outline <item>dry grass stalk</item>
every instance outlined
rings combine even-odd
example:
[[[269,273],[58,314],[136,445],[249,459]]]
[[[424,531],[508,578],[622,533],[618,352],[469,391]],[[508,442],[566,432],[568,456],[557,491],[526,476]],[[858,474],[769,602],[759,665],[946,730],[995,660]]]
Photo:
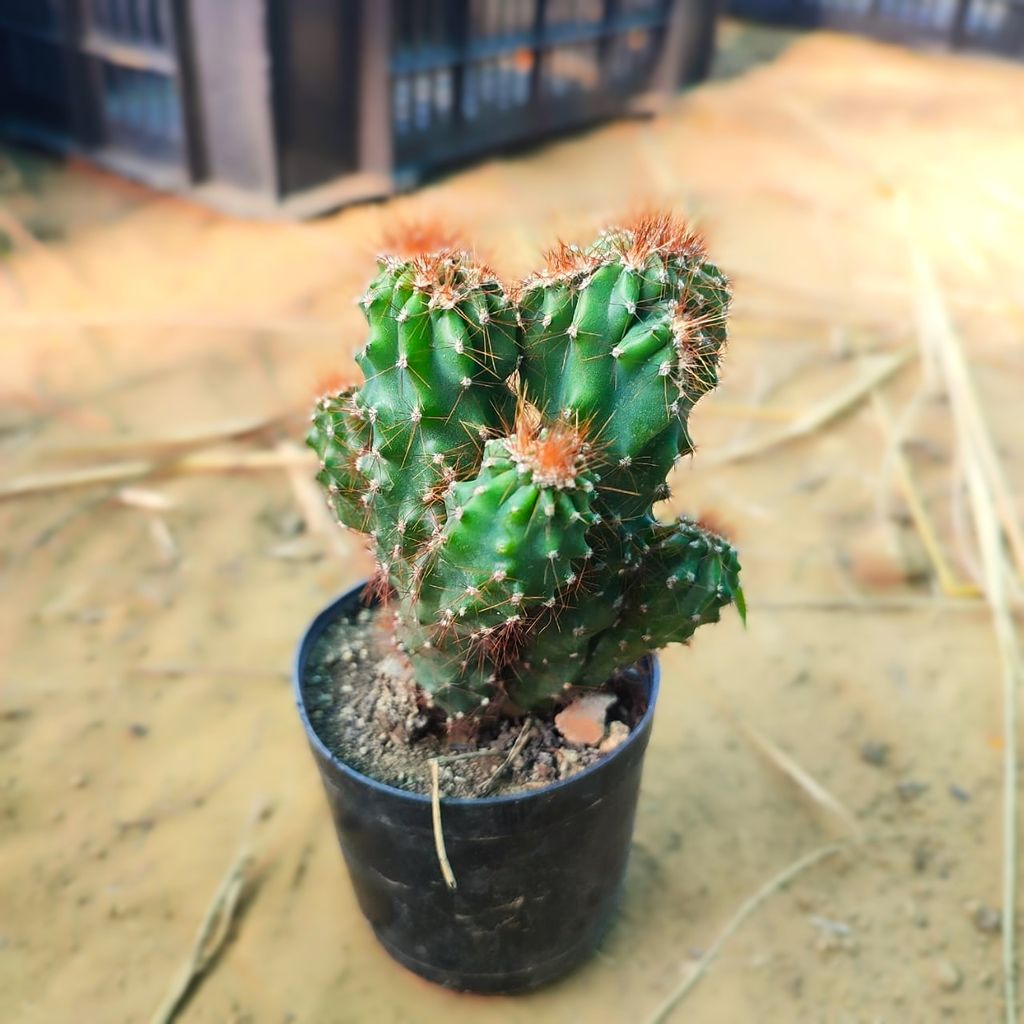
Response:
[[[10,313],[0,316],[0,331],[46,331],[126,328],[134,330],[201,330],[264,334],[327,335],[335,339],[347,326],[339,322],[278,318],[252,318],[181,313],[158,314],[126,311],[75,311],[71,312],[38,312]]]
[[[781,422],[788,423],[799,418],[799,413],[792,410],[767,406],[762,406],[712,401],[703,407],[708,414],[743,419],[760,419],[775,422]]]
[[[959,450],[965,474],[972,517],[982,561],[983,590],[992,615],[1002,665],[1003,751],[1002,958],[1004,981],[1004,1008],[1006,1024],[1015,1024],[1017,1017],[1016,917],[1018,858],[1018,778],[1017,755],[1018,690],[1024,675],[1024,659],[1011,608],[1012,570],[1009,551],[1016,557],[1018,568],[1024,564],[1024,544],[1005,478],[972,384],[962,346],[952,326],[932,268],[924,253],[911,242],[911,252],[916,283],[917,320],[922,343],[931,353],[949,395]]]
[[[983,603],[972,600],[910,597],[878,598],[837,597],[833,598],[790,598],[751,603],[749,607],[755,611],[784,612],[790,611],[857,612],[869,614],[887,614],[897,612],[927,612],[966,611],[975,612],[986,607]]]
[[[150,489],[128,487],[120,489],[117,493],[117,501],[126,506],[152,512],[162,512],[169,511],[175,507],[177,503],[172,499],[160,492]]]
[[[223,472],[277,470],[295,465],[307,468],[315,461],[312,454],[296,450],[285,453],[273,450],[240,451],[234,450],[219,450],[195,453],[170,461],[138,460],[105,464],[77,469],[60,470],[20,477],[0,488],[0,501],[20,497],[86,486],[137,479],[156,473],[179,474],[198,472]]]
[[[497,781],[519,753],[527,741],[532,728],[532,719],[526,718],[520,732],[502,763],[496,767],[492,773],[479,789],[475,795],[479,797],[489,793]]]
[[[180,549],[167,523],[161,516],[157,515],[150,520],[149,531],[154,544],[160,565],[166,568],[173,567],[180,559]]]
[[[1008,545],[1013,554],[1018,573],[1024,576],[1024,530],[1017,516],[1014,500],[993,440],[985,421],[963,350],[949,317],[931,267],[922,251],[913,249],[914,268],[917,287],[915,298],[918,330],[924,347],[931,352],[950,398],[957,428],[957,437],[965,457],[976,462],[983,475],[986,488],[991,493],[991,502]]]
[[[863,840],[863,830],[851,811],[794,759],[779,748],[775,743],[758,731],[742,722],[734,721],[734,725],[754,747],[762,755],[788,778],[815,803],[824,808],[841,820],[857,841]]]
[[[152,453],[175,448],[192,448],[209,445],[215,442],[241,438],[268,428],[290,415],[290,411],[284,410],[268,415],[235,418],[201,427],[190,427],[179,432],[158,437],[99,439],[58,448],[42,448],[39,455],[49,458],[79,457],[84,454],[93,455],[124,455],[130,453]]]
[[[870,395],[872,391],[905,367],[915,354],[911,351],[902,351],[866,360],[866,370],[858,378],[781,429],[750,439],[705,460],[704,465],[719,465],[749,460],[766,452],[807,437],[854,409]]]
[[[0,500],[35,494],[133,479],[144,476],[153,470],[154,464],[148,461],[136,460],[109,464],[25,475],[16,478],[0,488]]]
[[[244,845],[217,889],[201,925],[190,954],[174,980],[168,993],[151,1019],[151,1024],[170,1024],[182,1008],[186,999],[197,982],[211,966],[229,936],[247,880],[248,870],[253,858],[248,845]]]
[[[429,763],[431,780],[431,800],[432,822],[435,848],[440,869],[446,885],[449,890],[456,890],[457,882],[448,859],[444,840],[440,800],[439,768],[437,759],[431,759]]]
[[[872,395],[874,404],[890,444],[889,458],[898,483],[905,499],[912,520],[931,563],[944,594],[951,598],[978,597],[982,593],[976,585],[958,580],[947,560],[923,500],[913,478],[908,461],[902,451],[891,416],[880,394],[876,391]]]
[[[279,444],[276,449],[288,461],[285,470],[308,533],[325,538],[332,552],[343,560],[351,557],[350,545],[346,542],[337,522],[325,502],[323,492],[307,470],[308,452],[300,448],[293,442],[286,441]]]
[[[836,842],[819,847],[798,859],[769,880],[744,901],[702,957],[680,984],[675,988],[644,1024],[663,1024],[682,1001],[686,998],[719,955],[729,939],[751,915],[773,895],[784,888],[805,871],[844,849],[847,844],[843,842]]]

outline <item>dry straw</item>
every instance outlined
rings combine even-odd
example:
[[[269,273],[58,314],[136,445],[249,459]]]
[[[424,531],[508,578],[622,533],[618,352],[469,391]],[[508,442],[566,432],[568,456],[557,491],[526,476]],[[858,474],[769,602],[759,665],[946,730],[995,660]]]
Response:
[[[1002,954],[1004,981],[1005,1021],[1012,1024],[1017,1020],[1017,995],[1016,932],[1018,792],[1017,747],[1018,687],[1023,674],[1021,648],[1011,608],[1014,558],[1018,571],[1024,566],[1024,534],[1016,517],[1006,479],[974,389],[961,343],[952,325],[932,268],[924,252],[911,240],[911,255],[915,284],[915,308],[921,350],[934,364],[949,396],[960,460],[965,472],[974,530],[981,555],[983,592],[992,616],[1002,664],[1003,760]]]

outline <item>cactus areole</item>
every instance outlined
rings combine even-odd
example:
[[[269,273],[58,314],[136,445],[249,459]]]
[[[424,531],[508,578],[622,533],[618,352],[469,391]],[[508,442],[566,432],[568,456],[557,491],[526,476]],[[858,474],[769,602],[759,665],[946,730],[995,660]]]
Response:
[[[544,268],[511,288],[468,252],[450,244],[379,257],[378,273],[360,300],[370,333],[356,357],[365,382],[319,399],[307,441],[320,458],[319,478],[341,523],[370,537],[378,566],[374,589],[393,605],[396,646],[409,658],[415,680],[449,716],[468,715],[483,707],[527,711],[551,709],[577,687],[599,687],[618,669],[671,642],[684,642],[732,602],[745,614],[736,552],[728,542],[685,516],[667,524],[656,519],[653,506],[670,495],[665,478],[680,459],[694,451],[687,418],[695,403],[718,383],[730,295],[727,279],[707,257],[701,239],[670,215],[652,215],[607,230],[589,247],[562,245],[548,254]]]

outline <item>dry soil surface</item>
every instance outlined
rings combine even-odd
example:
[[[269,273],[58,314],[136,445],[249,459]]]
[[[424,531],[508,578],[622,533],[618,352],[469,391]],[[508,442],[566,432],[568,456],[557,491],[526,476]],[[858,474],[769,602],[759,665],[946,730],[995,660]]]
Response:
[[[740,926],[670,1020],[706,1022],[990,1022],[1001,1014],[998,923],[1003,745],[999,655],[985,602],[945,594],[908,515],[884,423],[905,429],[904,456],[947,561],[968,593],[979,567],[948,404],[933,365],[918,357],[919,326],[935,316],[919,285],[931,273],[963,347],[1012,490],[1023,488],[1024,67],[978,58],[923,54],[817,33],[797,39],[769,63],[689,92],[653,123],[618,123],[528,154],[477,165],[403,198],[299,225],[244,223],[98,175],[15,152],[3,168],[3,222],[14,249],[0,260],[0,446],[7,485],[28,475],[118,463],[126,479],[0,501],[0,651],[0,1019],[15,1022],[147,1022],[169,990],[223,876],[245,842],[255,856],[228,940],[178,1019],[199,1022],[643,1022],[702,957],[744,900],[784,867],[826,843],[844,844],[777,893]],[[292,645],[310,615],[369,568],[357,539],[324,524],[298,440],[312,395],[350,376],[362,329],[355,305],[381,231],[396,215],[439,214],[471,227],[485,254],[507,274],[521,273],[556,233],[580,238],[621,208],[653,200],[680,207],[701,225],[737,292],[725,385],[694,414],[698,455],[675,476],[673,508],[714,515],[741,547],[751,614],[746,632],[735,616],[664,656],[664,679],[621,914],[597,957],[573,977],[529,998],[480,1000],[435,989],[393,964],[374,942],[354,903],[286,681]],[[800,440],[737,463],[722,457],[795,421],[901,350],[910,361],[869,399]],[[816,800],[767,751],[782,751],[835,800]],[[266,420],[270,425],[229,444],[202,439]],[[169,473],[167,459],[188,448],[195,460]]]

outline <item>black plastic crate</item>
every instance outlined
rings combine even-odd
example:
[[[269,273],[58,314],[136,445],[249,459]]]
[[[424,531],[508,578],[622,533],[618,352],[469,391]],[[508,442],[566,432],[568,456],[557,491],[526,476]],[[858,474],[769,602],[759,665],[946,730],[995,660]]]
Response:
[[[661,0],[519,0],[472,0],[465,4],[396,0],[391,72],[391,105],[396,169],[408,177],[468,155],[613,114],[650,87],[669,28],[672,4]]]
[[[978,49],[1020,59],[1024,57],[1024,0],[731,0],[730,13],[741,17],[787,26],[835,28],[899,42],[943,44],[956,49]]]
[[[208,0],[0,0],[0,130],[89,155],[98,162],[158,186],[191,192],[208,201],[243,212],[306,215],[356,199],[386,195],[445,165],[619,114],[654,111],[682,82],[703,77],[710,59],[716,0]]]

